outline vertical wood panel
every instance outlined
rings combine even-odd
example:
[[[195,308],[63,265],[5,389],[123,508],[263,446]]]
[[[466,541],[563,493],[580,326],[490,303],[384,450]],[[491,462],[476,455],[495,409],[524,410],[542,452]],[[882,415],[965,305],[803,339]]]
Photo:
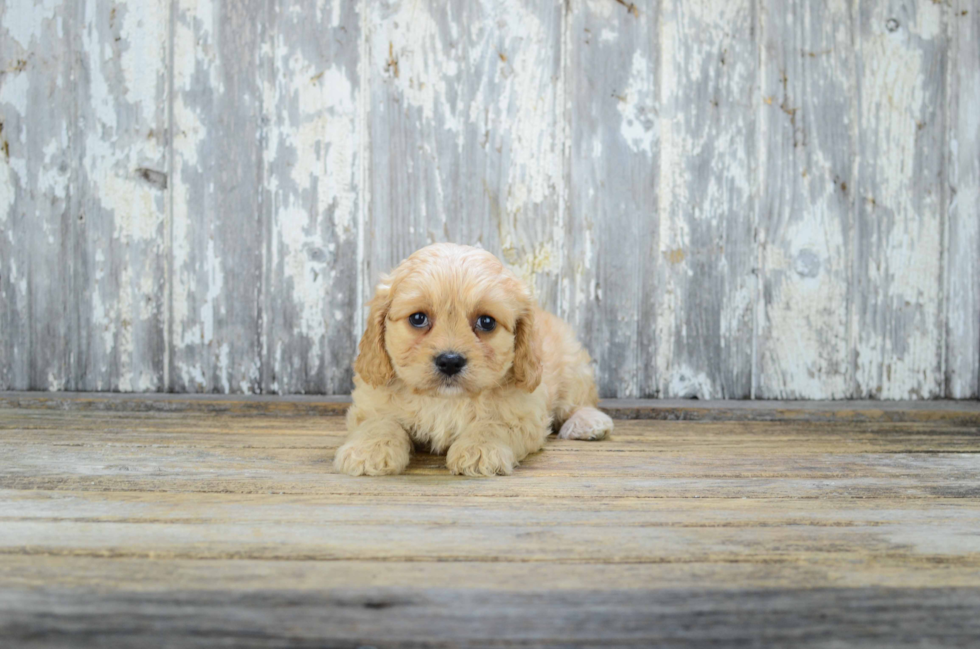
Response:
[[[166,283],[167,159],[169,31],[170,0],[147,0],[137,3],[109,3],[90,0],[78,4],[76,72],[73,84],[77,109],[74,125],[73,167],[75,171],[73,287],[75,306],[72,390],[157,391],[163,388],[165,343],[164,332]]]
[[[657,386],[652,394],[665,397],[746,398],[751,395],[752,350],[756,285],[754,273],[755,181],[758,86],[757,16],[754,0],[719,0],[696,2],[668,0],[662,4],[660,149],[658,282],[656,293],[650,292],[644,299],[655,301],[657,346],[654,351],[644,349],[644,365],[651,373],[643,383]]]
[[[949,15],[950,46],[949,77],[948,165],[949,201],[948,247],[946,263],[946,397],[961,399],[980,397],[980,6],[970,0],[958,0],[952,3]]]
[[[77,341],[71,318],[73,311],[72,271],[74,240],[71,182],[75,169],[71,146],[73,126],[72,40],[77,37],[73,2],[34,3],[24,0],[0,5],[0,201],[0,389],[63,389],[71,387],[73,342]]]
[[[194,392],[259,392],[261,388],[261,363],[264,323],[265,246],[269,240],[268,215],[260,203],[263,184],[263,31],[268,19],[264,0],[178,0],[174,35],[172,320],[170,390]]]
[[[315,3],[279,0],[274,3],[269,48],[272,54],[272,73],[265,91],[269,126],[265,144],[267,203],[271,218],[266,352],[263,383],[264,391],[291,393],[343,393],[350,390],[356,339],[351,316],[356,309],[357,237],[359,201],[359,175],[361,136],[358,132],[357,113],[359,87],[358,64],[360,29],[356,3],[339,0],[320,0]]]
[[[942,6],[929,0],[893,0],[880,2],[868,0],[859,3],[858,80],[859,115],[858,170],[855,249],[854,321],[856,360],[856,397],[900,399],[938,397],[943,391],[941,304],[942,225],[945,47]]]
[[[563,241],[560,196],[563,179],[562,136],[560,112],[562,1],[552,0],[530,3],[455,0],[439,4],[393,1],[370,2],[370,152],[371,196],[365,248],[366,291],[370,292],[378,277],[420,246],[443,240],[480,245],[498,254],[535,285],[542,305],[556,310]]]
[[[852,135],[856,116],[853,32],[850,3],[844,0],[769,0],[763,13],[761,156],[762,163],[760,240],[763,278],[758,342],[759,358],[755,397],[778,399],[848,397],[853,379],[848,323],[850,239],[855,186],[853,168],[855,145]]]
[[[570,4],[566,62],[566,91],[570,123],[569,201],[562,289],[563,314],[576,328],[595,360],[600,393],[604,396],[636,397],[642,395],[640,355],[654,346],[651,312],[640,313],[646,296],[656,292],[652,277],[656,267],[657,247],[656,191],[659,136],[658,113],[658,2],[639,2],[629,7],[602,0],[576,0]]]

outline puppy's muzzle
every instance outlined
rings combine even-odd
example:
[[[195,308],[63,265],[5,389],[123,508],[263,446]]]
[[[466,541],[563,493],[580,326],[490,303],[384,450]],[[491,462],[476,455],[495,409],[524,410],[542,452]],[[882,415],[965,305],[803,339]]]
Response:
[[[434,363],[439,372],[447,377],[456,375],[467,365],[467,358],[457,352],[447,352],[437,355],[434,359]]]

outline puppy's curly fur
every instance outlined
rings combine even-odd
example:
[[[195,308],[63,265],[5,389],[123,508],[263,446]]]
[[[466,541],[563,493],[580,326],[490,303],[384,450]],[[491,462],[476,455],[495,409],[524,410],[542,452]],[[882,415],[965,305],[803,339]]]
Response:
[[[612,419],[597,409],[597,394],[588,355],[565,322],[537,307],[527,287],[492,254],[476,248],[451,244],[433,244],[414,253],[380,282],[370,306],[370,313],[355,365],[353,404],[347,416],[348,438],[335,457],[335,468],[351,475],[391,475],[405,470],[414,445],[427,447],[432,453],[445,453],[451,473],[476,476],[507,474],[528,454],[540,450],[553,429],[566,439],[602,439],[613,429]],[[456,363],[466,362],[455,374],[440,369],[435,361],[443,354],[455,354]]]

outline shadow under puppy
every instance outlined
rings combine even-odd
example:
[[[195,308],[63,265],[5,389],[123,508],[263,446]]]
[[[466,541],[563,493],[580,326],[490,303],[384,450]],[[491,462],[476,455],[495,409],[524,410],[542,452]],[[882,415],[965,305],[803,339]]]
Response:
[[[353,403],[347,415],[348,438],[335,455],[335,468],[351,475],[397,474],[408,466],[413,443],[445,456],[451,473],[475,476],[507,474],[528,454],[540,450],[553,428],[564,439],[602,439],[613,429],[613,421],[595,407],[598,400],[589,356],[566,323],[539,308],[525,285],[493,255],[479,248],[442,243],[418,250],[381,281],[370,304],[369,318],[355,364]]]

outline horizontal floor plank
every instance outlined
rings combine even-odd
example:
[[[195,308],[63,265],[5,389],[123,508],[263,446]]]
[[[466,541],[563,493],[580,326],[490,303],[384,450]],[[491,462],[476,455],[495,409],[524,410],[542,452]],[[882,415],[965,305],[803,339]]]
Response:
[[[714,452],[773,453],[792,454],[848,452],[980,452],[980,427],[946,422],[731,422],[619,421],[611,438],[598,443],[564,440],[549,445],[549,450],[603,452],[641,451],[653,453]],[[314,417],[235,416],[210,414],[67,412],[21,410],[0,410],[0,433],[5,444],[38,443],[53,445],[69,443],[79,445],[103,444],[170,445],[196,447],[213,445],[251,447],[259,446],[276,447],[304,446],[333,448],[341,444],[346,432],[343,418],[334,416]]]
[[[473,588],[511,592],[578,589],[611,590],[693,588],[731,591],[772,588],[879,587],[891,588],[980,587],[980,567],[959,562],[910,562],[901,557],[888,557],[798,562],[722,562],[646,563],[467,561],[436,562],[404,561],[311,560],[195,559],[78,556],[0,553],[0,585],[10,589],[81,588],[151,592],[190,590],[245,592],[265,589],[320,591],[351,587],[444,588]]]
[[[267,494],[108,492],[74,492],[27,490],[0,490],[0,519],[27,520],[42,519],[90,522],[113,521],[201,522],[236,521],[279,523],[311,522],[313,515],[317,522],[357,523],[365,525],[399,525],[404,523],[490,527],[497,525],[581,525],[619,527],[648,526],[722,527],[792,525],[842,526],[887,524],[906,520],[943,522],[953,517],[970,519],[980,515],[977,502],[966,499],[900,499],[887,504],[874,499],[843,499],[799,500],[771,498],[747,499],[713,498],[626,498],[558,499],[530,494],[520,500],[459,496],[448,503],[443,497],[391,496],[362,495],[355,500],[345,496],[303,494],[291,495]]]
[[[69,643],[74,647],[105,646],[143,648],[153,646],[212,647],[217,637],[241,647],[320,647],[328,637],[332,646],[508,646],[566,645],[606,647],[773,646],[816,647],[836,646],[835,639],[848,638],[848,646],[914,647],[931,646],[969,646],[980,633],[980,588],[926,588],[910,590],[882,588],[769,589],[737,592],[693,590],[563,591],[508,593],[467,589],[381,589],[353,588],[322,593],[266,590],[246,593],[215,591],[178,591],[163,593],[102,592],[91,590],[0,590],[0,634],[14,642],[46,647]]]
[[[975,541],[980,535],[980,517],[973,518],[910,520],[862,525],[831,526],[787,524],[768,526],[623,526],[614,530],[602,525],[533,524],[480,526],[476,525],[388,524],[370,525],[326,522],[278,524],[212,521],[205,525],[183,522],[139,521],[87,523],[74,520],[4,520],[0,540],[0,553],[104,557],[310,560],[587,562],[592,563],[838,563],[898,558],[914,564],[946,563],[980,568],[980,552]],[[942,535],[933,534],[938,526],[945,528]]]

